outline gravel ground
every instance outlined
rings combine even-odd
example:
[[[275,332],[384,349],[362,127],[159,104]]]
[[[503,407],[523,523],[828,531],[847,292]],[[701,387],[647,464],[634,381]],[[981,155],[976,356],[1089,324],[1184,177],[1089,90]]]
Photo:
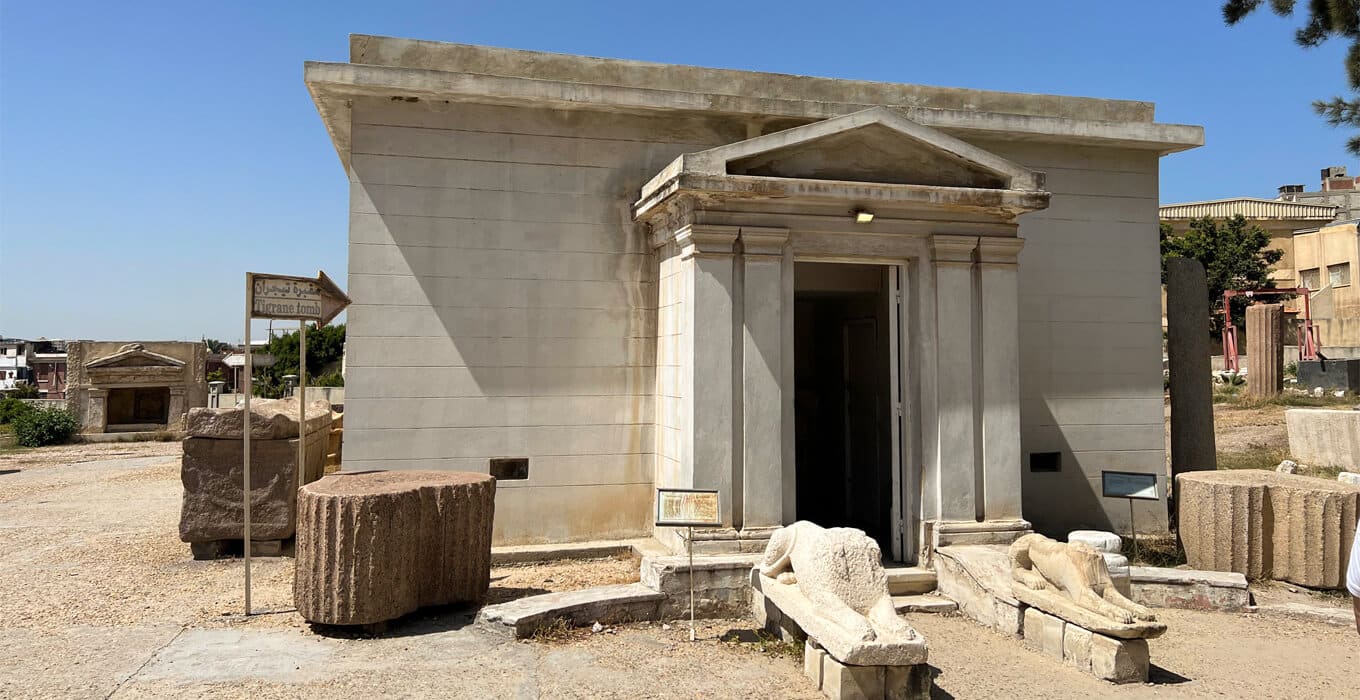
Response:
[[[688,644],[686,623],[625,625],[598,634],[576,631],[548,641],[514,641],[472,622],[467,611],[439,610],[413,616],[379,636],[321,634],[304,623],[291,608],[291,558],[255,559],[253,595],[262,614],[244,618],[240,613],[242,569],[239,561],[194,562],[177,536],[179,491],[176,443],[72,446],[49,451],[0,454],[0,647],[6,651],[6,672],[0,675],[0,697],[345,697],[387,695],[406,697],[821,697],[803,677],[796,647],[720,641],[732,630],[749,630],[750,620],[701,621],[699,644]],[[1153,684],[1111,687],[957,616],[913,615],[911,621],[928,639],[940,697],[1353,697],[1360,661],[1360,640],[1352,629],[1287,618],[1164,610],[1159,612],[1172,628],[1165,638],[1152,642]],[[637,567],[629,558],[499,567],[493,571],[492,599],[636,580]]]

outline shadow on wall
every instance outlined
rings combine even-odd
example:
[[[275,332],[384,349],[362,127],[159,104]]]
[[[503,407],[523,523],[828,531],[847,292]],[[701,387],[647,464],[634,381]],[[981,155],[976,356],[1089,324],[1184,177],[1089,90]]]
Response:
[[[1102,497],[1101,471],[1145,471],[1139,468],[1118,464],[1118,452],[1075,451],[1048,406],[1047,401],[1026,403],[1026,409],[1042,411],[1038,416],[1026,415],[1025,422],[1033,427],[1022,432],[1022,505],[1025,518],[1030,521],[1037,532],[1064,542],[1069,531],[1080,529],[1096,529],[1126,535],[1130,532],[1128,499]],[[1159,501],[1134,500],[1134,517],[1139,533],[1167,532],[1166,475],[1158,472]]]
[[[636,536],[650,532],[652,461],[655,445],[653,396],[656,391],[657,264],[649,242],[634,228],[630,209],[642,184],[678,155],[734,140],[708,120],[676,125],[676,120],[586,113],[539,112],[466,105],[443,117],[419,110],[355,105],[350,274],[349,429],[391,429],[354,457],[358,467],[488,470],[491,456],[529,456],[528,480],[502,482],[498,491],[497,544]]]

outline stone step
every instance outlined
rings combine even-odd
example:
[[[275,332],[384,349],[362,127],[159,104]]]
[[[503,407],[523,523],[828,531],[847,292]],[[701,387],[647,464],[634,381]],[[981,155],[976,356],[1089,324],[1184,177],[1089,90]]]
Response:
[[[895,566],[897,567],[884,567],[887,574],[889,591],[893,596],[922,594],[932,592],[936,587],[936,575],[933,570],[920,567]]]
[[[943,596],[935,594],[921,594],[917,595],[896,595],[892,597],[894,606],[899,614],[910,613],[951,613],[957,611],[958,607],[957,603]]]

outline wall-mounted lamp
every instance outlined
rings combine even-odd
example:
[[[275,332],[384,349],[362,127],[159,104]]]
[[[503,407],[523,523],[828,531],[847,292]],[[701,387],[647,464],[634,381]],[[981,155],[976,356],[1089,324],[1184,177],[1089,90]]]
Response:
[[[855,223],[860,224],[866,224],[872,222],[875,216],[872,212],[860,209],[853,210],[853,212]]]

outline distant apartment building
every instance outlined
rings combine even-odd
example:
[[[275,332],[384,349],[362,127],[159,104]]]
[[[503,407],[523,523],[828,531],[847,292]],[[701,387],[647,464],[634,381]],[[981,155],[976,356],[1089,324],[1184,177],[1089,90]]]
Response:
[[[1301,284],[1314,291],[1311,295],[1311,313],[1319,332],[1319,340],[1325,351],[1332,348],[1332,356],[1360,356],[1360,290],[1353,282],[1360,259],[1360,221],[1353,219],[1311,229],[1300,230],[1294,234],[1295,263]]]
[[[1278,200],[1308,204],[1330,205],[1338,208],[1334,220],[1343,221],[1360,218],[1360,177],[1349,177],[1345,166],[1332,166],[1321,170],[1321,181],[1319,189],[1315,191],[1305,191],[1305,186],[1296,184],[1284,185],[1278,188]]]
[[[1283,254],[1280,260],[1271,267],[1270,278],[1276,287],[1299,287],[1295,271],[1293,243],[1293,235],[1296,230],[1320,227],[1335,220],[1338,207],[1332,204],[1306,203],[1245,197],[1221,199],[1162,205],[1159,209],[1160,221],[1171,225],[1175,233],[1180,234],[1188,230],[1191,220],[1203,218],[1222,219],[1240,215],[1267,231],[1271,237],[1271,248],[1280,250]]]
[[[0,391],[14,390],[22,386],[32,385],[38,389],[40,398],[65,398],[66,384],[66,354],[65,341],[42,338],[31,340],[15,338],[0,338]]]

